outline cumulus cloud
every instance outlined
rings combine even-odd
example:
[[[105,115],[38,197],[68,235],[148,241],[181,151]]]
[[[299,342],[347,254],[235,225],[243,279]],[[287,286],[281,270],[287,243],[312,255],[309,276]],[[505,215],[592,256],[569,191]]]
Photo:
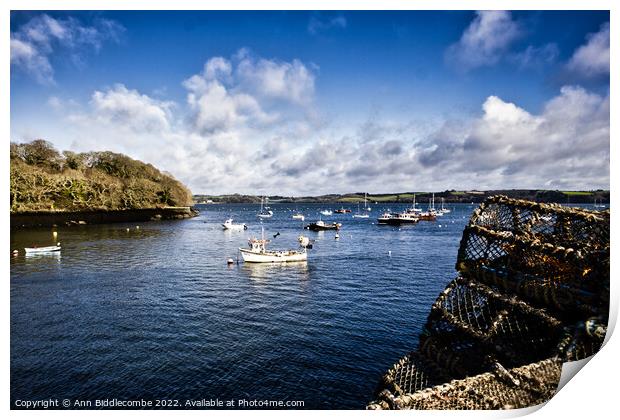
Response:
[[[313,114],[313,106],[315,90],[315,74],[300,61],[295,59],[289,62],[254,57],[248,50],[242,49],[231,60],[221,57],[213,57],[206,62],[201,73],[193,75],[184,81],[183,85],[188,91],[187,100],[192,112],[191,120],[196,131],[205,135],[232,130],[244,130],[250,128],[265,128],[276,123],[288,123],[306,119]]]
[[[307,29],[310,34],[315,35],[321,32],[327,31],[331,29],[342,29],[347,27],[347,20],[344,16],[326,17],[321,17],[318,15],[312,15],[308,23]]]
[[[130,90],[121,84],[117,84],[113,88],[106,91],[95,91],[92,96],[91,103],[98,118],[107,123],[114,124],[121,124],[128,126],[137,131],[152,131],[154,132],[169,129],[170,125],[172,102],[156,100],[135,90]]]
[[[521,32],[517,23],[513,21],[509,12],[505,11],[479,11],[474,19],[463,33],[459,41],[449,47],[446,53],[446,60],[461,70],[466,71],[479,67],[496,64],[514,41],[520,36]]]
[[[589,188],[609,185],[609,143],[610,139],[609,96],[604,97],[587,91],[581,87],[565,86],[556,97],[548,101],[540,114],[535,115],[516,105],[494,96],[489,96],[484,103],[482,116],[474,120],[461,140],[449,140],[437,142],[435,155],[441,157],[433,161],[419,159],[424,166],[444,165],[456,173],[466,174],[484,187],[542,187],[559,188],[568,186],[572,188]]]
[[[87,47],[93,50],[99,50],[103,43],[108,40],[118,41],[118,37],[124,29],[121,25],[113,21],[105,19],[96,19],[92,26],[83,25],[76,18],[57,19],[44,14],[33,18],[18,28],[15,32],[11,32],[10,44],[11,52],[10,64],[27,73],[40,83],[49,84],[54,82],[54,73],[50,57],[62,50],[72,50],[74,61],[79,61],[79,48]]]
[[[587,36],[587,42],[576,50],[567,64],[567,68],[570,72],[583,77],[589,78],[608,75],[610,70],[610,27],[609,22],[602,24],[599,31]]]

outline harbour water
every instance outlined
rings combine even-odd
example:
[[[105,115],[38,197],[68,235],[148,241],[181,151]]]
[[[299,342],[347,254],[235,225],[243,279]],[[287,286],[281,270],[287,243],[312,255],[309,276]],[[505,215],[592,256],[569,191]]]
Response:
[[[414,347],[432,303],[455,274],[454,266],[462,231],[475,205],[450,205],[452,212],[432,221],[404,227],[378,226],[375,218],[389,207],[394,211],[407,206],[373,204],[370,219],[351,218],[358,207],[351,205],[352,213],[321,218],[343,224],[337,241],[332,230],[316,233],[302,230],[302,225],[318,220],[322,205],[273,204],[274,217],[260,222],[256,215],[259,205],[198,205],[201,214],[194,219],[146,223],[139,226],[125,224],[61,227],[57,229],[63,252],[58,256],[24,257],[23,247],[53,244],[52,229],[14,231],[11,235],[11,248],[20,250],[18,257],[11,257],[11,400],[62,399],[178,400],[181,409],[189,399],[303,401],[306,409],[364,409],[385,369]],[[237,248],[246,245],[249,236],[261,236],[261,225],[273,249],[295,248],[300,233],[317,240],[306,262],[281,265],[226,263],[228,258],[238,259]],[[249,226],[248,231],[223,231],[221,223],[229,217]],[[305,223],[290,217],[298,210],[306,216]]]

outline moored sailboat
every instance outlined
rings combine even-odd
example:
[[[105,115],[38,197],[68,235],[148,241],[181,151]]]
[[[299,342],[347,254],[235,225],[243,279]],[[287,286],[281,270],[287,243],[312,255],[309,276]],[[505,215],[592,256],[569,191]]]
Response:
[[[264,206],[265,197],[261,197],[261,204],[260,211],[257,215],[257,217],[262,218],[270,218],[273,216],[273,212],[268,206]]]

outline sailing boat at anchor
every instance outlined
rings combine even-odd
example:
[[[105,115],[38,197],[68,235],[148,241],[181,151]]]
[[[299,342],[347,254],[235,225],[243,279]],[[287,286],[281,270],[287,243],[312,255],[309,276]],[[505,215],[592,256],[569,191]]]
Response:
[[[366,202],[367,202],[366,198],[366,194],[365,192],[364,199],[364,208],[365,212],[364,213],[360,213],[359,208],[359,201],[358,204],[358,209],[357,213],[352,216],[354,218],[369,218],[369,214],[366,212],[370,210],[369,209],[367,206]]]
[[[262,218],[270,218],[273,216],[273,212],[268,206],[264,206],[265,197],[261,197],[261,204],[260,211],[257,215],[257,217]]]

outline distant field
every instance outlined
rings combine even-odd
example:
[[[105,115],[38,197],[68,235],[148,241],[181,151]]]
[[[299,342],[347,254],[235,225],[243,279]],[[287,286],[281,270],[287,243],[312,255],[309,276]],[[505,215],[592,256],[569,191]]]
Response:
[[[563,194],[571,196],[582,196],[593,195],[593,193],[592,192],[582,191],[562,191]]]

